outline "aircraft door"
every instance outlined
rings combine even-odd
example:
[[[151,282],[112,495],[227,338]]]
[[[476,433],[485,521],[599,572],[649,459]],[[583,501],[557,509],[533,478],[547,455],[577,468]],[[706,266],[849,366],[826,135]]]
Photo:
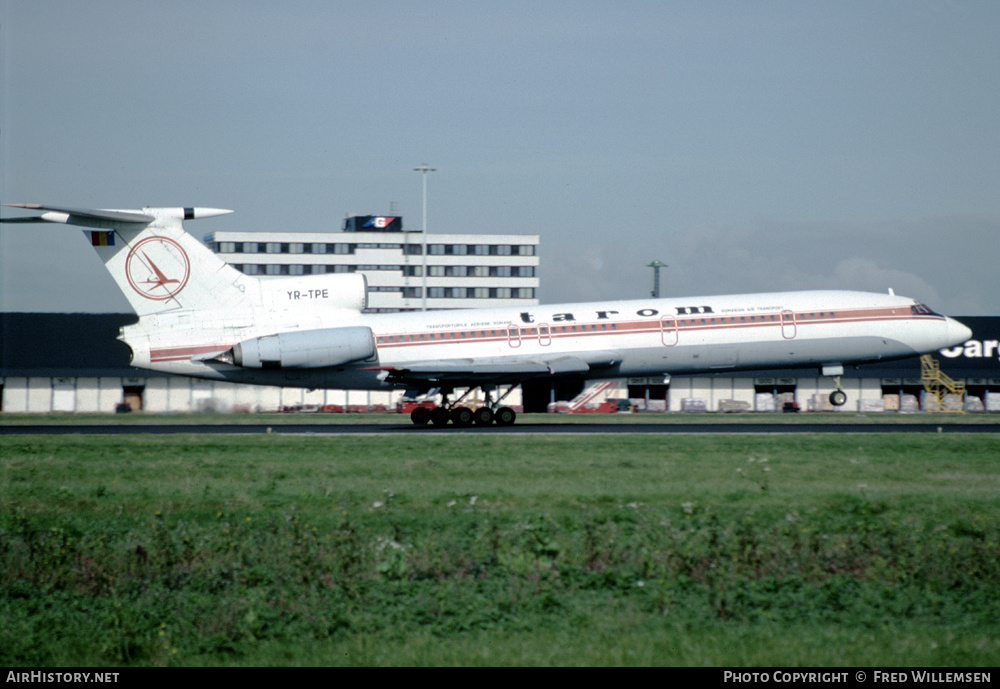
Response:
[[[662,343],[666,346],[675,346],[678,342],[678,333],[676,319],[665,316],[660,318],[660,330]]]
[[[549,346],[552,342],[550,325],[546,324],[539,324],[538,329],[538,338],[540,346]]]
[[[512,348],[516,348],[520,347],[521,343],[520,330],[518,326],[511,324],[508,328],[508,345]]]
[[[794,339],[797,333],[797,329],[794,312],[786,310],[781,312],[782,337],[786,339]]]

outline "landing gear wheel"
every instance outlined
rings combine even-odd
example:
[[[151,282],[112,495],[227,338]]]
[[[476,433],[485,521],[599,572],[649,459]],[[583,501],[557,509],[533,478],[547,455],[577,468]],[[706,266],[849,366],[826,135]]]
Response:
[[[430,422],[435,426],[441,427],[446,425],[450,418],[450,413],[445,407],[434,407],[430,412]]]
[[[411,413],[411,421],[416,425],[420,426],[427,425],[431,419],[431,410],[421,406],[417,406]]]
[[[479,426],[485,426],[493,424],[494,417],[493,413],[488,407],[480,407],[473,412],[473,422]]]
[[[500,407],[494,414],[495,421],[498,426],[508,426],[513,425],[516,418],[516,414],[514,410],[509,407]]]
[[[845,392],[841,390],[836,390],[830,393],[829,400],[832,405],[837,407],[842,406],[847,402],[847,396]]]
[[[473,411],[466,407],[455,407],[451,412],[451,418],[453,425],[461,427],[467,427],[472,425],[473,421]]]

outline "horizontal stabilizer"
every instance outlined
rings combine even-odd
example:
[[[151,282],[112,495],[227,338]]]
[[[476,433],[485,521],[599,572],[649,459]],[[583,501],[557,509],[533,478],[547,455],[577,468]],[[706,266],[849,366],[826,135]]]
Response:
[[[4,219],[3,222],[31,222],[44,221],[92,227],[101,222],[130,223],[146,225],[158,220],[162,223],[205,218],[228,214],[233,211],[225,209],[190,207],[162,208],[146,208],[140,211],[132,210],[102,209],[82,209],[34,204],[3,204],[3,206],[44,212],[39,218],[24,218]]]
[[[154,216],[134,211],[127,211],[96,209],[79,209],[50,206],[44,206],[37,204],[4,204],[4,206],[29,210],[47,211],[40,219],[52,222],[61,222],[72,224],[69,220],[70,217],[75,217],[118,222],[141,223],[146,224],[155,220]],[[37,220],[34,218],[13,220],[28,221]],[[65,214],[66,218],[58,217]]]

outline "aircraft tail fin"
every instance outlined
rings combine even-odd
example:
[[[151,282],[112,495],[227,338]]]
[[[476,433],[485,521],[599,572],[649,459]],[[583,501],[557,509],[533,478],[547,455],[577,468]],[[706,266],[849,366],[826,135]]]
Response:
[[[4,220],[16,222],[46,221],[80,226],[132,307],[140,317],[176,310],[205,308],[222,309],[236,308],[247,303],[246,276],[228,264],[182,228],[182,221],[228,214],[229,210],[206,208],[144,208],[140,210],[78,209],[30,204],[4,204],[13,207],[43,212],[40,217]]]

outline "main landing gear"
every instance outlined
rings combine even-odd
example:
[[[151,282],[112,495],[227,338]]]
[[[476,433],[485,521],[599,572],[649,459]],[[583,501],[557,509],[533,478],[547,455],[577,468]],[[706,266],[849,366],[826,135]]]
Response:
[[[439,427],[444,427],[450,422],[456,427],[485,426],[495,424],[499,426],[509,426],[514,424],[516,417],[515,411],[509,407],[499,404],[518,386],[512,386],[494,402],[491,398],[491,388],[482,388],[486,398],[486,405],[473,409],[461,405],[461,401],[477,388],[470,388],[460,397],[452,403],[447,400],[451,391],[442,393],[442,404],[433,408],[417,407],[411,412],[411,421],[416,425],[422,426],[430,424]]]

